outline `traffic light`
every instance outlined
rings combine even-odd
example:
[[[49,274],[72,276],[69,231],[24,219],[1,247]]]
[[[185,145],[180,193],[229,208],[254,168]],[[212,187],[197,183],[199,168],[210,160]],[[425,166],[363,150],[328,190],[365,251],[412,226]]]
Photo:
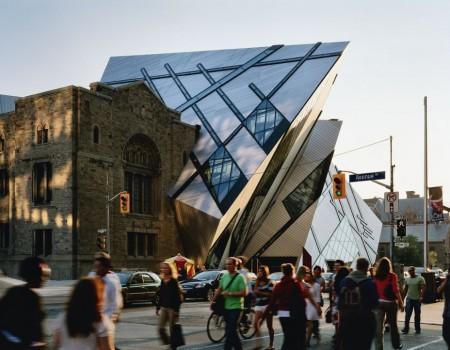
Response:
[[[107,236],[103,234],[99,234],[98,236],[97,234],[97,247],[101,250],[106,250],[107,246]]]
[[[130,211],[130,196],[128,192],[122,192],[121,194],[120,192],[119,199],[120,213],[123,214],[128,214]]]
[[[400,237],[405,237],[406,235],[406,219],[397,219],[397,236]]]
[[[344,173],[338,173],[334,175],[333,176],[333,181],[332,179],[333,187],[333,198],[336,199],[345,199],[346,197],[346,178]]]

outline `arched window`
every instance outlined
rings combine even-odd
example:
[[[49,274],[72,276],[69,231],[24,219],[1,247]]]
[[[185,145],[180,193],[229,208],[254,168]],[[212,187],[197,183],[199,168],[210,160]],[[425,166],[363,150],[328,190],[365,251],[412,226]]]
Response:
[[[99,130],[98,126],[95,125],[93,128],[93,143],[95,144],[99,144]]]
[[[160,193],[160,165],[161,163],[159,151],[153,141],[148,137],[142,134],[136,134],[128,142],[123,152],[124,170],[124,187],[126,191],[130,193],[131,205],[131,212],[140,214],[157,215],[159,211]]]
[[[40,123],[37,128],[37,144],[44,144],[48,143],[48,125],[44,123]]]

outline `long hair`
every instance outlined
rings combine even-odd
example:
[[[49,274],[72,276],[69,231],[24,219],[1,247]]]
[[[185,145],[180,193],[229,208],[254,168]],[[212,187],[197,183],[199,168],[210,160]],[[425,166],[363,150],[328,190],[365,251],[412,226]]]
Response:
[[[377,265],[375,276],[375,278],[376,278],[380,280],[385,280],[390,272],[391,274],[392,272],[392,266],[390,260],[386,257],[382,257],[379,261]]]
[[[101,280],[96,278],[82,278],[76,285],[73,291],[67,306],[66,323],[70,337],[87,337],[95,331],[94,323],[101,321],[101,314],[100,307],[103,300],[103,295],[104,287]]]
[[[341,267],[337,273],[335,277],[334,284],[335,288],[339,288],[341,282],[345,277],[349,275],[349,269],[346,267]]]
[[[258,270],[263,272],[263,276],[261,277],[257,277],[256,281],[255,286],[258,286],[263,283],[265,284],[269,281],[268,276],[270,274],[268,266],[264,265],[260,265],[262,266],[259,266]]]
[[[172,264],[173,263],[162,262],[160,265],[161,267],[164,266],[168,267],[169,271],[169,274],[172,278],[177,279],[178,277],[178,273],[176,267],[174,263]],[[161,273],[161,278],[163,278],[163,276]]]

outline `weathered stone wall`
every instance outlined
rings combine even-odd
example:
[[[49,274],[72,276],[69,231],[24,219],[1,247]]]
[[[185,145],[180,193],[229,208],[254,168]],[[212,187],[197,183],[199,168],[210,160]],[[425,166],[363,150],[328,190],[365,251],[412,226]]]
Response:
[[[8,255],[2,255],[0,264],[5,264],[5,269],[7,273],[15,275],[17,271],[17,261],[32,254],[32,249],[34,230],[41,229],[52,229],[53,251],[50,256],[45,257],[53,268],[53,278],[71,278],[71,264],[72,242],[71,238],[72,226],[72,153],[71,143],[72,137],[72,108],[73,86],[61,89],[47,92],[20,99],[16,102],[16,110],[5,122],[6,134],[10,189],[8,198],[9,206],[8,210],[2,205],[1,210],[2,219],[8,211],[11,239]],[[34,204],[32,200],[32,173],[33,165],[40,162],[50,162],[52,166],[52,201],[48,204]],[[48,129],[48,144],[37,144],[37,129],[39,125],[45,125]]]
[[[115,89],[99,84],[92,84],[92,91],[71,86],[17,100],[16,111],[0,118],[0,135],[5,135],[6,145],[5,151],[0,153],[0,167],[9,166],[9,196],[0,199],[0,222],[9,221],[11,240],[9,249],[0,251],[0,265],[9,275],[16,275],[18,261],[32,254],[33,231],[37,229],[53,229],[53,253],[46,257],[52,269],[52,278],[59,279],[73,278],[73,271],[78,276],[85,274],[92,269],[92,258],[97,249],[96,243],[97,229],[106,228],[106,192],[113,196],[124,189],[124,172],[123,151],[129,139],[136,134],[147,135],[155,144],[161,157],[161,168],[159,180],[159,212],[154,215],[131,214],[125,215],[120,214],[118,201],[112,201],[110,209],[110,224],[112,239],[112,254],[115,267],[141,267],[155,270],[160,261],[181,251],[172,210],[167,195],[168,190],[178,177],[183,167],[183,154],[188,155],[195,142],[195,127],[179,122],[179,114],[166,108],[148,89],[142,82]],[[53,165],[52,203],[43,205],[34,205],[32,201],[32,175],[33,163],[50,161]],[[157,251],[154,257],[128,257],[127,252],[127,232],[157,233]],[[37,127],[42,123],[49,126],[49,143],[37,146]],[[99,129],[99,144],[93,143],[93,129],[96,125]]]

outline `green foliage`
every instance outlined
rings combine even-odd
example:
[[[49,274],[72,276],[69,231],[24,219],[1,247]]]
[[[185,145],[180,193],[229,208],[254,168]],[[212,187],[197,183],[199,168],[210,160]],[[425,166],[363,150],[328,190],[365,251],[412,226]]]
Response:
[[[423,245],[418,242],[416,236],[406,236],[403,241],[409,243],[409,247],[403,248],[394,247],[395,262],[402,264],[406,266],[423,266]]]

